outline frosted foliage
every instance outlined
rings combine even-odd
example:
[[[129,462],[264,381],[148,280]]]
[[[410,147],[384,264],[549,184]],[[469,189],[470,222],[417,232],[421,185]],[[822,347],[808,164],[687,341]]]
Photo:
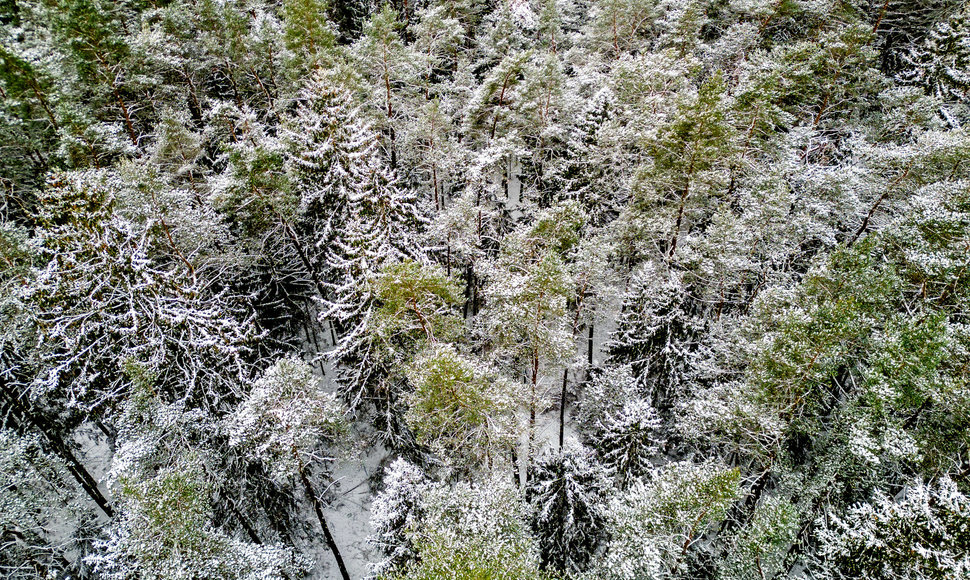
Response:
[[[295,173],[301,181],[300,204],[304,212],[314,204],[334,200],[345,201],[365,188],[369,172],[374,170],[376,141],[376,136],[367,123],[360,118],[349,91],[342,87],[338,78],[319,71],[300,92],[295,118],[283,130],[281,136],[289,150]]]
[[[105,578],[116,580],[139,578],[150,580],[236,579],[241,580],[267,580],[288,573],[299,573],[308,569],[311,562],[288,547],[245,543],[232,538],[215,528],[208,519],[210,487],[202,482],[203,474],[197,467],[190,464],[164,470],[146,481],[124,481],[121,493],[123,503],[119,517],[110,527],[106,539],[97,542],[98,552],[85,559]]]
[[[588,386],[584,388],[580,399],[577,416],[581,423],[588,426],[596,426],[600,427],[626,404],[639,399],[639,391],[637,383],[630,365],[623,365],[610,367],[600,374],[595,376]]]
[[[769,578],[784,572],[788,549],[795,540],[798,532],[797,509],[793,504],[781,498],[771,497],[756,506],[750,522],[736,533],[730,540],[731,553],[722,564],[722,578],[734,580],[763,577]]]
[[[730,447],[755,457],[766,457],[774,453],[783,437],[785,421],[774,413],[772,409],[744,395],[737,383],[729,383],[714,386],[699,393],[695,399],[682,403],[679,413],[678,430],[689,440],[703,444],[715,439],[730,441]]]
[[[281,358],[255,382],[252,390],[227,424],[231,445],[244,447],[251,458],[269,466],[275,477],[285,481],[299,471],[302,465],[314,459],[324,459],[317,455],[318,447],[326,442],[333,441],[343,427],[344,411],[334,394],[322,391],[319,379],[308,364],[298,358]]]
[[[418,524],[421,513],[421,502],[425,492],[429,485],[427,475],[416,466],[399,457],[386,469],[384,477],[384,488],[375,497],[370,510],[371,526],[375,533],[368,540],[385,554],[385,559],[373,565],[373,571],[378,575],[416,557],[414,546],[408,538],[406,534]]]
[[[651,465],[651,459],[658,454],[660,441],[657,432],[661,426],[661,419],[650,403],[644,400],[633,400],[625,403],[619,412],[608,418],[602,426],[601,438],[603,462],[615,470],[621,481],[629,476],[640,473]]]
[[[969,580],[965,494],[970,478],[970,0],[0,0],[0,578],[15,580],[311,579],[426,580]]]
[[[528,531],[523,504],[518,490],[503,478],[476,484],[459,483],[453,486],[439,484],[426,491],[422,505],[424,512],[421,522],[409,531],[408,536],[418,549],[418,559],[405,568],[406,572],[401,578],[429,580],[440,578],[451,579],[478,577],[510,579],[542,577],[538,570],[538,554]]]
[[[666,578],[680,566],[688,548],[700,539],[710,524],[719,521],[738,494],[739,472],[712,464],[693,464],[689,462],[677,462],[654,470],[649,477],[635,483],[625,492],[618,494],[610,503],[606,511],[609,528],[615,531],[603,555],[599,556],[593,567],[594,574],[599,577],[621,580]]]
[[[848,447],[850,452],[861,461],[877,465],[887,458],[891,460],[918,460],[920,453],[918,445],[911,435],[898,427],[890,426],[879,429],[874,429],[870,422],[864,417],[854,421],[850,428],[849,433]]]
[[[38,250],[49,259],[35,274],[33,284],[20,290],[20,297],[30,305],[40,344],[34,355],[44,368],[34,379],[33,388],[38,395],[64,388],[73,407],[91,408],[116,400],[124,392],[122,369],[126,360],[135,359],[157,371],[159,381],[165,384],[188,382],[188,388],[214,404],[223,390],[232,391],[241,374],[241,350],[252,328],[248,321],[235,319],[231,300],[224,294],[205,291],[185,264],[185,258],[172,262],[156,258],[159,246],[172,247],[163,222],[153,217],[144,222],[130,218],[118,209],[117,195],[124,195],[127,187],[118,172],[90,171],[52,175],[44,197],[44,212],[37,232]]]
[[[829,514],[828,523],[817,533],[820,541],[819,564],[822,577],[831,579],[856,578],[868,580],[895,578],[922,580],[967,577],[970,573],[970,501],[950,478],[944,478],[935,484],[915,482],[895,499],[879,492],[872,501],[854,505],[843,514]]]
[[[568,446],[557,453],[551,453],[539,459],[526,496],[532,510],[532,526],[539,545],[542,563],[547,569],[576,572],[583,569],[597,545],[604,521],[605,495],[610,488],[609,471],[597,463],[591,450],[577,446]]]

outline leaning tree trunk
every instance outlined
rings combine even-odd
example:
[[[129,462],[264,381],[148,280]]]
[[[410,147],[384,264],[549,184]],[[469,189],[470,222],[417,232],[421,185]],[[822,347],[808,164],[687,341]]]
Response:
[[[108,501],[99,489],[97,482],[84,465],[71,450],[52,423],[45,417],[39,413],[35,413],[21,401],[10,385],[0,383],[0,393],[4,394],[9,406],[9,417],[20,424],[19,427],[26,429],[31,427],[41,434],[47,441],[55,453],[65,461],[67,469],[86,493],[98,506],[104,514],[110,518],[114,516],[114,511]]]
[[[298,473],[304,488],[305,494],[313,506],[315,514],[322,529],[324,534],[325,540],[334,557],[343,580],[350,580],[349,574],[346,568],[338,547],[328,525],[323,513],[322,507],[318,498],[308,477],[304,466],[298,457],[296,450],[292,451],[297,458],[298,464]]]

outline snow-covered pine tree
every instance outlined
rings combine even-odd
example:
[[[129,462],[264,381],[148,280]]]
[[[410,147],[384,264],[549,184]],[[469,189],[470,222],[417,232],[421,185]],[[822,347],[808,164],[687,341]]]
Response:
[[[242,307],[226,292],[209,292],[184,255],[179,257],[165,222],[152,219],[142,222],[126,217],[119,206],[126,185],[117,173],[92,171],[54,174],[43,196],[43,211],[37,216],[36,243],[45,265],[23,298],[36,328],[36,345],[29,360],[34,376],[32,387],[34,394],[61,397],[66,405],[98,414],[107,412],[125,397],[123,363],[132,358],[158,371],[156,388],[166,397],[192,399],[197,406],[213,408],[236,396],[246,367],[242,357],[253,331]]]
[[[646,400],[632,400],[625,403],[619,412],[609,417],[600,427],[600,443],[598,447],[602,463],[612,470],[620,486],[624,486],[633,479],[647,472],[652,465],[652,461],[660,452],[662,443],[658,434],[662,421],[652,406]]]
[[[290,485],[295,479],[313,510],[327,545],[334,557],[340,577],[349,580],[349,575],[337,543],[324,514],[324,504],[311,480],[315,474],[313,467],[332,462],[332,457],[322,460],[317,452],[325,445],[334,446],[340,442],[345,425],[344,409],[334,394],[322,392],[318,378],[308,364],[294,357],[280,359],[262,375],[226,425],[231,444],[247,449],[251,459],[267,467],[275,481],[282,486]]]
[[[690,578],[691,572],[687,565],[691,550],[700,545],[708,528],[720,521],[738,495],[740,472],[714,463],[696,464],[684,461],[669,464],[653,471],[651,475],[614,498],[606,509],[608,530],[612,533],[605,550],[594,561],[591,570],[600,577],[612,579],[677,577],[678,571]]]
[[[407,91],[413,87],[418,63],[415,52],[402,41],[401,34],[404,23],[399,20],[398,12],[387,3],[379,10],[374,11],[364,26],[363,34],[353,49],[366,82],[369,106],[367,110],[378,112],[373,118],[375,129],[384,136],[384,147],[392,169],[398,166],[398,135],[401,123],[400,118],[404,113],[402,102]]]
[[[453,485],[437,484],[428,488],[421,502],[421,518],[408,529],[408,537],[416,548],[416,557],[405,565],[387,573],[386,578],[396,580],[431,580],[439,578],[530,578],[545,580],[552,576],[539,569],[539,559],[534,540],[529,533],[526,510],[519,491],[507,478],[492,478],[481,484],[460,482]]]
[[[197,461],[189,457],[178,464],[160,470],[144,479],[121,479],[119,494],[122,505],[117,517],[109,527],[106,538],[95,543],[97,551],[84,559],[102,577],[114,580],[124,580],[136,575],[147,580],[188,580],[194,578],[211,578],[249,580],[261,578],[303,574],[310,568],[310,560],[282,546],[266,546],[239,541],[218,530],[211,521],[209,504],[212,489]]]
[[[929,579],[934,578],[958,578],[970,567],[970,539],[967,534],[970,500],[948,476],[935,483],[914,481],[895,498],[879,493],[869,502],[856,504],[842,514],[829,514],[828,523],[817,533],[820,543],[818,568],[823,578],[837,580],[852,578],[871,580],[895,578]]]
[[[634,273],[624,300],[616,329],[606,346],[611,362],[631,365],[634,376],[649,396],[651,404],[661,411],[668,411],[685,390],[690,381],[691,364],[702,347],[705,331],[703,307],[691,294],[691,289],[684,286],[682,274],[675,272],[664,273],[663,268],[648,266]]]

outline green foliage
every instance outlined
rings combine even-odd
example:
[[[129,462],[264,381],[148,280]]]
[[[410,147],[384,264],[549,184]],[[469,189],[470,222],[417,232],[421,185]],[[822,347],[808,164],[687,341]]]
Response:
[[[137,553],[133,556],[143,561],[149,558],[163,560],[173,557],[180,553],[199,553],[204,547],[205,536],[204,529],[208,516],[210,490],[203,482],[200,470],[187,469],[183,471],[165,471],[145,482],[121,481],[123,497],[137,505],[137,518],[142,519],[148,529],[164,538],[161,552],[152,547],[144,552]]]
[[[870,26],[861,23],[842,26],[822,33],[817,41],[804,41],[785,47],[779,57],[784,66],[782,74],[782,101],[789,112],[815,127],[821,123],[857,112],[857,108],[865,106],[866,101],[883,86],[885,80],[878,70],[875,60],[877,54],[873,46],[873,32]]]
[[[294,72],[304,76],[319,65],[329,64],[330,53],[336,45],[336,34],[333,26],[327,17],[330,4],[325,0],[286,0],[282,6],[283,35],[287,48],[294,54],[292,66]]]
[[[935,197],[914,216],[901,220],[898,226],[832,256],[829,263],[812,272],[802,284],[803,292],[781,317],[767,319],[776,331],[750,367],[749,376],[761,401],[777,409],[795,431],[813,435],[819,426],[814,420],[830,411],[838,398],[846,410],[853,453],[873,463],[882,452],[906,461],[942,461],[941,451],[950,448],[939,435],[941,429],[952,437],[963,439],[951,418],[935,415],[944,408],[962,409],[966,403],[957,386],[967,380],[962,371],[953,372],[965,355],[966,336],[955,316],[955,304],[964,300],[963,270],[947,256],[966,235],[963,193],[957,193],[945,201]],[[942,214],[939,204],[952,209]]]
[[[489,281],[486,291],[490,304],[489,327],[496,342],[514,357],[538,363],[538,359],[562,361],[572,350],[566,330],[567,300],[573,298],[574,289],[565,259],[579,240],[580,230],[584,222],[579,206],[572,201],[541,213],[535,224],[506,237],[500,257],[489,269]]]
[[[436,344],[420,355],[410,365],[407,375],[415,390],[407,397],[408,407],[405,417],[419,442],[442,454],[452,464],[458,466],[492,465],[500,462],[515,440],[517,422],[513,414],[519,402],[516,385],[503,378],[495,376],[471,359],[460,354],[450,345]]]
[[[683,232],[689,232],[693,222],[702,220],[716,209],[710,207],[717,199],[714,194],[721,183],[726,180],[725,171],[734,153],[736,135],[727,118],[723,101],[726,88],[723,79],[718,75],[706,81],[698,88],[696,96],[681,100],[677,105],[677,112],[670,122],[659,130],[656,138],[647,143],[646,150],[653,163],[637,176],[635,209],[647,218],[651,231],[642,232],[652,236],[661,235],[667,230],[670,239],[667,250],[670,257],[674,255]]]
[[[459,301],[460,292],[454,280],[447,277],[440,267],[420,264],[414,260],[388,263],[373,280],[374,297],[378,305],[368,326],[371,336],[392,351],[401,346],[411,353],[417,350],[414,345],[426,342],[447,341],[459,337],[463,329],[462,323],[453,308]]]
[[[596,5],[592,38],[600,50],[617,57],[624,52],[637,48],[651,32],[655,13],[656,0],[600,0]]]
[[[780,498],[770,498],[756,508],[750,522],[731,539],[731,554],[724,560],[721,577],[726,579],[767,578],[783,573],[788,550],[796,540],[798,529],[798,509],[792,504]]]
[[[244,232],[251,235],[277,227],[280,219],[293,219],[297,214],[300,200],[293,194],[291,180],[286,170],[286,158],[284,149],[277,141],[266,136],[262,128],[251,118],[241,119],[244,139],[228,146],[226,157],[226,178],[217,194],[215,203],[244,228]],[[235,118],[227,121],[233,123]]]

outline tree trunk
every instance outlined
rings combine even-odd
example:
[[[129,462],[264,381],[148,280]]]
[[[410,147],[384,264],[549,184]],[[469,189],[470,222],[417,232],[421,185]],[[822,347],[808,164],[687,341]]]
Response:
[[[349,574],[346,568],[338,547],[328,525],[323,513],[322,507],[318,498],[315,493],[307,475],[304,467],[301,462],[298,470],[300,478],[304,488],[304,492],[313,505],[314,511],[320,525],[323,531],[326,543],[333,554],[343,580],[350,580]]]
[[[529,428],[525,478],[527,484],[530,480],[531,463],[533,459],[535,443],[536,409],[537,403],[537,387],[539,363],[539,356],[538,351],[534,351],[532,358],[531,381],[531,389],[529,405]]]
[[[71,474],[88,495],[109,518],[113,517],[114,512],[108,501],[101,492],[96,481],[74,454],[63,439],[56,431],[53,424],[44,417],[34,413],[22,403],[9,385],[0,385],[0,390],[5,396],[10,406],[11,416],[24,427],[31,426],[47,440],[54,452],[64,460]]]
[[[559,421],[559,447],[561,451],[564,444],[564,429],[565,409],[567,392],[568,370],[567,366],[563,371],[562,385],[561,389]]]

